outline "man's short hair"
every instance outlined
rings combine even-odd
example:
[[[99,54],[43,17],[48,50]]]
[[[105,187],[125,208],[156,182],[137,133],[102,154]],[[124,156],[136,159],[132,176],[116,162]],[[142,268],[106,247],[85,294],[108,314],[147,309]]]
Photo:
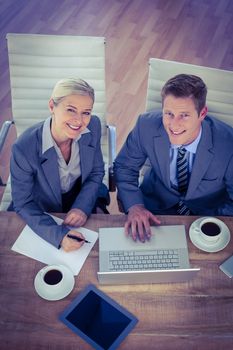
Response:
[[[185,74],[180,74],[173,77],[167,81],[163,87],[161,92],[162,100],[162,105],[166,96],[171,95],[177,98],[192,98],[196,108],[199,115],[201,111],[205,106],[206,104],[207,87],[201,78],[197,76],[193,75]]]

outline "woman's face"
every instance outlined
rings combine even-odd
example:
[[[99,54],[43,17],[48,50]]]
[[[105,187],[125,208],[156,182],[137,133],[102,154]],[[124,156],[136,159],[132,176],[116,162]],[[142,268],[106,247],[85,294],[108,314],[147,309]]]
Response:
[[[90,121],[93,105],[93,101],[91,97],[87,95],[88,96],[78,95],[75,94],[64,97],[56,106],[52,98],[49,102],[50,111],[52,115],[52,119],[51,132],[53,137],[58,143],[66,141],[69,139],[76,139],[80,134],[88,125]]]

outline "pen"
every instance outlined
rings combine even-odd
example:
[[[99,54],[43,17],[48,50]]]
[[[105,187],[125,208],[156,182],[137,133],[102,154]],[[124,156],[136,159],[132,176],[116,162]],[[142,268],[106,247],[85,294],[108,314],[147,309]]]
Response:
[[[85,241],[83,242],[87,243],[92,243],[88,241],[79,237],[73,235],[67,234],[67,238],[68,237],[72,239],[77,240],[79,242]]]

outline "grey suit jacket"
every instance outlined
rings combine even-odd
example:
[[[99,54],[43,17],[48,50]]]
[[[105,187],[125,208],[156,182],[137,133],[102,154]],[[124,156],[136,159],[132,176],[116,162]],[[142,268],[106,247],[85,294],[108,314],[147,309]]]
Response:
[[[146,208],[154,213],[161,214],[176,214],[174,206],[178,203],[180,196],[179,192],[172,188],[170,180],[170,167],[169,152],[170,142],[162,123],[162,116],[161,112],[153,112],[139,116],[136,125],[129,135],[124,145],[115,160],[114,169],[118,191],[118,195],[123,205],[125,212],[133,205],[138,204],[144,204]],[[197,150],[187,192],[184,201],[194,214],[199,215],[233,215],[233,129],[224,123],[214,118],[207,116],[202,123],[202,135]],[[147,158],[149,158],[151,164],[151,168],[146,174],[140,188],[138,185],[138,179],[139,171]]]
[[[54,147],[50,148],[46,152],[42,154],[42,138],[43,122],[26,130],[17,140],[12,149],[11,166],[10,165],[11,177],[13,206],[14,210],[19,213],[26,222],[36,233],[49,242],[59,248],[61,240],[69,230],[66,226],[58,226],[50,216],[43,213],[46,212],[62,212],[62,200],[59,173],[57,162],[57,155]],[[91,120],[88,126],[89,133],[83,134],[79,141],[82,184],[82,188],[73,205],[72,208],[79,208],[89,216],[95,204],[101,186],[104,173],[104,166],[102,154],[100,146],[101,128],[100,121],[96,116],[92,116]]]

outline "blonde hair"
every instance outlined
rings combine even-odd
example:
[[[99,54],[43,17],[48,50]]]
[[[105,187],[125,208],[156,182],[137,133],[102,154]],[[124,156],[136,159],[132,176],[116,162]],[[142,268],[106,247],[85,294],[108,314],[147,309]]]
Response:
[[[67,96],[76,94],[79,95],[89,96],[93,99],[93,104],[95,99],[94,89],[85,81],[81,79],[69,78],[65,79],[63,79],[57,82],[52,92],[51,99],[53,99],[54,103],[57,104],[61,101],[61,99]]]

